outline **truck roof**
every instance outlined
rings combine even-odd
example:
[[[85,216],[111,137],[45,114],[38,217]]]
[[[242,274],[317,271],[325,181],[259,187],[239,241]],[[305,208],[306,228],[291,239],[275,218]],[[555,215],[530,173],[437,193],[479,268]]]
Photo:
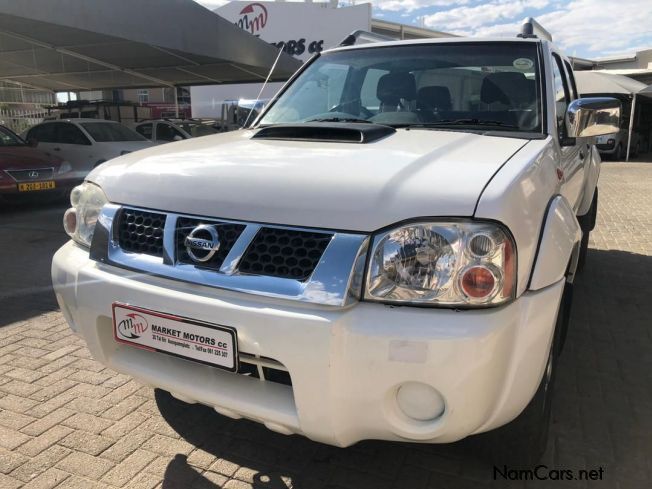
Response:
[[[522,38],[514,36],[515,37],[456,37],[436,38],[414,39],[407,40],[387,41],[366,43],[348,46],[339,46],[324,51],[324,53],[345,50],[349,50],[386,47],[394,46],[415,45],[453,43],[457,44],[462,43],[481,43],[485,42],[518,43],[547,43],[547,40],[536,38]]]

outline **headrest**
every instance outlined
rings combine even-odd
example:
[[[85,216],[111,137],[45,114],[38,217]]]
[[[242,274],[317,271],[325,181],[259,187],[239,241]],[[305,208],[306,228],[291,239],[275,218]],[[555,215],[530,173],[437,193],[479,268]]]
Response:
[[[452,101],[450,91],[446,86],[424,86],[417,91],[417,107],[421,109],[448,111],[452,109]]]
[[[398,105],[401,99],[413,101],[416,97],[416,84],[414,76],[409,73],[389,73],[381,77],[378,82],[377,91],[377,98],[383,103],[394,105]]]
[[[536,89],[535,84],[530,82],[523,73],[515,72],[501,72],[487,75],[483,80],[481,88],[481,101],[488,104],[495,102],[500,102],[506,105],[517,105],[534,102],[536,98]]]

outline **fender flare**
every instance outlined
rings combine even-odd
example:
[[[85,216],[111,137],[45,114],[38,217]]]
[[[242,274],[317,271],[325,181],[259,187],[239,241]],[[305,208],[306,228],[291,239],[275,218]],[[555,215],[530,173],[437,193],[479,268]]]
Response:
[[[572,282],[576,269],[579,252],[582,231],[576,216],[571,206],[563,196],[557,195],[550,200],[542,228],[536,255],[528,286],[528,290],[539,290],[557,282],[566,276],[568,281]]]

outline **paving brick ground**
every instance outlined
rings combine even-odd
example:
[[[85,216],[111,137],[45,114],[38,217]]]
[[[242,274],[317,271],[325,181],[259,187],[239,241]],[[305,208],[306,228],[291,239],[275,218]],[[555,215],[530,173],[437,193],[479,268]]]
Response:
[[[82,342],[71,335],[53,300],[49,286],[49,261],[52,253],[65,239],[59,228],[63,208],[0,211],[0,439],[0,488],[217,488],[348,488],[353,489],[526,487],[635,489],[652,487],[652,197],[652,164],[603,164],[598,225],[592,237],[586,272],[577,281],[572,330],[560,365],[551,438],[543,463],[553,469],[604,469],[604,481],[591,483],[577,481],[517,482],[494,481],[492,468],[470,455],[464,443],[450,446],[428,446],[367,441],[345,450],[316,444],[298,436],[284,437],[251,422],[226,419],[204,407],[185,405],[93,362]]]

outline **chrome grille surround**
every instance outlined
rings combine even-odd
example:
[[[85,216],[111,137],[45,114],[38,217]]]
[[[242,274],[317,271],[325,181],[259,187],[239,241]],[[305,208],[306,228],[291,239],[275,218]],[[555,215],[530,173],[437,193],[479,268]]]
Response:
[[[166,216],[163,234],[163,253],[161,257],[138,253],[127,252],[120,247],[118,229],[118,217],[122,206],[107,203],[100,214],[91,245],[90,258],[98,262],[165,278],[217,288],[256,295],[338,307],[344,307],[359,300],[363,273],[369,239],[368,234],[361,234],[327,231],[317,229],[261,224],[166,212],[125,206],[131,209],[147,212],[155,212]],[[269,228],[332,235],[311,275],[306,280],[242,273],[237,267],[261,228]],[[223,260],[218,270],[205,268],[182,262],[177,258],[177,223],[179,219],[194,219],[215,221],[245,226]]]
[[[5,170],[6,173],[18,183],[35,182],[46,180],[50,180],[54,178],[54,167],[48,167],[46,168],[23,169],[17,170]],[[32,172],[36,172],[37,176],[31,176]]]

